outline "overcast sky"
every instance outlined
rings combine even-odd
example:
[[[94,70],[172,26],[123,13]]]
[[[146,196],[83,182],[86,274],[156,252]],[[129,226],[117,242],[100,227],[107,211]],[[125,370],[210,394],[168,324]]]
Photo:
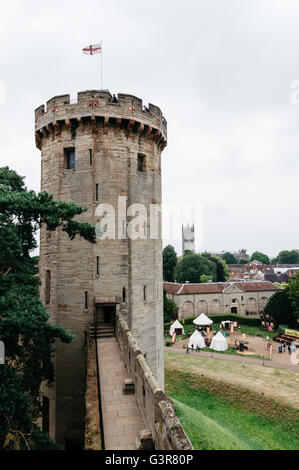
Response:
[[[163,204],[195,204],[203,208],[196,223],[196,249],[213,251],[246,248],[249,253],[259,249],[272,256],[282,249],[299,248],[298,233],[299,104],[291,104],[291,83],[299,79],[299,0],[150,0],[64,0],[47,2],[38,0],[1,2],[0,21],[0,80],[5,86],[5,103],[0,105],[0,164],[9,166],[25,176],[27,187],[38,190],[40,183],[40,153],[34,146],[34,109],[55,95],[69,93],[75,99],[77,91],[100,88],[99,56],[89,57],[82,54],[81,48],[103,40],[103,87],[114,93],[130,93],[160,107],[168,122],[168,145],[163,154]],[[173,226],[171,241],[180,253],[181,219],[179,215]]]

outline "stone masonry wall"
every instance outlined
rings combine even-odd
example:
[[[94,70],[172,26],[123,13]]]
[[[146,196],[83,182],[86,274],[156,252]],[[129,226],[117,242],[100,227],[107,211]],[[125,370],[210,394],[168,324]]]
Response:
[[[174,412],[173,406],[170,400],[161,388],[149,366],[145,356],[140,349],[127,324],[121,313],[117,314],[116,331],[117,338],[128,373],[135,384],[135,392],[138,405],[145,424],[152,433],[156,449],[161,450],[192,450],[193,448],[191,443]]]
[[[124,224],[119,223],[118,197],[126,197],[126,209],[134,204],[143,204],[149,214],[151,205],[159,205],[161,201],[161,154],[166,144],[167,134],[167,124],[159,108],[151,104],[146,109],[140,99],[130,95],[118,94],[118,103],[112,103],[110,92],[93,90],[79,93],[75,103],[71,103],[69,95],[54,97],[35,111],[35,129],[36,145],[41,151],[41,189],[53,195],[55,199],[68,202],[72,201],[88,209],[75,219],[96,225],[100,218],[95,213],[99,204],[109,204],[115,211],[115,238],[98,239],[95,246],[77,236],[72,241],[61,229],[51,233],[42,226],[40,244],[40,260],[41,298],[45,302],[52,321],[64,327],[75,335],[74,341],[69,346],[57,341],[55,349],[55,383],[53,388],[42,390],[50,401],[50,436],[63,447],[66,441],[79,444],[84,442],[84,435],[86,364],[86,335],[89,325],[93,323],[97,298],[112,298],[125,317],[134,336],[139,342],[160,385],[164,386],[162,268],[162,253],[161,230],[156,239],[149,238],[150,221],[140,229],[140,234],[145,233],[146,237],[132,240],[126,235],[129,223],[138,213],[127,214]],[[66,168],[66,152],[75,149],[75,168]],[[46,303],[46,285],[47,271],[51,272],[50,300]],[[138,154],[145,155],[145,171],[138,171]],[[99,273],[96,272],[96,260],[99,256]],[[127,297],[123,303],[122,294],[125,287]],[[88,296],[85,307],[85,292]],[[143,291],[146,285],[146,299]]]
[[[257,315],[263,310],[275,291],[265,291],[245,292],[241,292],[227,293],[226,294],[218,293],[183,294],[179,295],[167,294],[167,297],[172,299],[176,304],[178,308],[178,319],[194,317],[204,313],[207,315],[212,314],[226,314],[230,313],[232,307],[237,306],[239,315],[246,315],[246,310],[252,315]]]

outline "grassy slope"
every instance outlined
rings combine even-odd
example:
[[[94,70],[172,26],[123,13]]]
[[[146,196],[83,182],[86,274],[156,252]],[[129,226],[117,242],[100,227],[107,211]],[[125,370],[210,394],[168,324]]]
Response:
[[[298,413],[294,408],[238,386],[229,384],[203,376],[181,371],[168,367],[166,371],[166,391],[175,401],[175,409],[188,435],[196,449],[298,449]]]
[[[298,393],[299,387],[299,376],[298,372],[287,370],[279,369],[253,364],[247,364],[244,368],[241,362],[230,361],[223,359],[219,359],[204,357],[197,353],[187,355],[178,353],[170,349],[165,352],[165,366],[166,370],[176,370],[198,376],[204,376],[225,382],[229,384],[234,384],[252,391],[275,399],[298,409],[299,407],[299,397]]]

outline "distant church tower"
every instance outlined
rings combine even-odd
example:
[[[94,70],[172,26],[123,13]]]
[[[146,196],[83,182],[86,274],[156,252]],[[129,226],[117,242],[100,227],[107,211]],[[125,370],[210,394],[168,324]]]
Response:
[[[194,225],[189,225],[189,224],[186,226],[182,225],[182,255],[184,255],[184,252],[187,250],[194,252],[195,252],[195,244],[194,229]]]
[[[36,146],[41,150],[41,189],[53,195],[55,199],[74,202],[87,208],[87,212],[80,215],[77,219],[96,225],[100,218],[95,213],[99,204],[110,204],[115,209],[115,220],[116,238],[99,240],[94,246],[78,236],[73,241],[60,229],[54,232],[48,231],[42,226],[40,241],[40,264],[41,296],[53,321],[75,334],[75,340],[69,346],[57,341],[54,358],[55,374],[54,388],[45,389],[44,395],[49,411],[49,433],[54,440],[66,448],[83,447],[84,437],[86,366],[86,337],[89,326],[96,320],[103,324],[114,324],[117,311],[121,311],[125,317],[132,333],[144,353],[151,368],[162,388],[164,387],[163,329],[163,294],[161,220],[159,216],[157,237],[150,240],[150,206],[161,204],[161,153],[166,145],[167,133],[167,124],[159,108],[151,104],[146,109],[140,99],[130,95],[118,94],[118,102],[113,102],[109,91],[86,91],[78,93],[77,102],[71,104],[69,95],[54,97],[35,111]],[[134,204],[146,206],[148,217],[140,228],[141,238],[133,239],[127,236],[128,224],[137,215],[134,211],[126,215],[126,210]],[[120,195],[125,203],[124,213],[117,208]]]

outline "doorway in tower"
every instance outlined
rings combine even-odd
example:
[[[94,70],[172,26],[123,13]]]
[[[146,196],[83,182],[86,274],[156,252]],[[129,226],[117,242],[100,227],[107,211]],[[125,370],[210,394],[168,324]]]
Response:
[[[116,305],[110,305],[96,305],[96,319],[97,325],[110,325],[114,326],[115,324],[116,309]]]

